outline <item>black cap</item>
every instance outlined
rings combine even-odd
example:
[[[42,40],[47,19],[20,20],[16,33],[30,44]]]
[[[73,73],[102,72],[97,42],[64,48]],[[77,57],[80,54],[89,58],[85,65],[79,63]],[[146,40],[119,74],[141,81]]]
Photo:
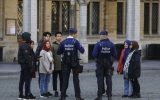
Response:
[[[108,32],[106,31],[102,31],[98,34],[101,35],[108,35]]]
[[[69,28],[69,33],[72,34],[77,33],[77,30],[74,28]]]
[[[31,34],[29,32],[26,32],[22,33],[22,38],[23,40],[28,42],[31,41]]]

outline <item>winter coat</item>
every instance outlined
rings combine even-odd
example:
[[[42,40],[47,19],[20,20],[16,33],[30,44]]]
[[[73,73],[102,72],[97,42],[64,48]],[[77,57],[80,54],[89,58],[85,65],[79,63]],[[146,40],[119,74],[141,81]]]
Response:
[[[51,71],[55,70],[54,69],[54,66],[53,61],[52,52],[50,51],[46,52],[48,51],[42,50],[41,49],[40,56],[42,56],[40,59],[39,73],[50,73],[51,75]]]
[[[57,51],[59,47],[59,44],[55,42],[53,42],[51,51],[52,51],[53,56],[54,60],[54,67],[55,69],[53,70],[57,71],[61,70],[61,55],[57,55]]]
[[[137,50],[133,53],[131,60],[130,61],[130,62],[128,70],[128,75],[129,79],[135,78],[139,78],[141,74],[141,52]]]

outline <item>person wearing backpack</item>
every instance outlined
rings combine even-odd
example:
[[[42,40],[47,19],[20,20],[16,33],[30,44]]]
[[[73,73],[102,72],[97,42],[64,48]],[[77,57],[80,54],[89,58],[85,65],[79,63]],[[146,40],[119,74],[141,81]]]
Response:
[[[106,31],[102,31],[98,34],[100,35],[100,40],[99,42],[95,44],[92,54],[93,57],[96,58],[96,74],[98,87],[97,96],[94,100],[102,100],[102,96],[104,87],[104,78],[106,78],[107,92],[108,100],[112,100],[112,79],[113,69],[112,65],[114,60],[114,58],[116,58],[117,53],[116,49],[114,45],[108,38],[108,32]]]
[[[62,86],[61,96],[59,100],[65,100],[66,96],[66,91],[68,86],[69,78],[71,70],[72,70],[73,74],[73,81],[75,90],[75,94],[76,100],[83,100],[85,99],[81,98],[80,92],[79,77],[79,73],[77,73],[77,69],[79,64],[78,59],[78,50],[80,53],[84,53],[85,50],[84,49],[78,40],[76,39],[77,35],[77,30],[73,28],[70,28],[69,31],[69,36],[63,41],[61,43],[58,49],[57,54],[60,55],[62,54],[63,55],[62,60],[63,67],[62,68],[62,75],[63,79]]]

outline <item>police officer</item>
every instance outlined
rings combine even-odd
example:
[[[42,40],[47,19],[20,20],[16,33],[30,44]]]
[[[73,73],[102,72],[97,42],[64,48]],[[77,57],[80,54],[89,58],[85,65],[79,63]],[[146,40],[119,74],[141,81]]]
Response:
[[[18,62],[21,66],[20,78],[19,85],[19,99],[35,99],[35,97],[33,97],[30,93],[30,83],[32,76],[31,69],[32,71],[32,60],[31,49],[29,45],[29,44],[31,40],[30,35],[31,37],[31,34],[27,32],[24,32],[22,35],[22,43],[19,48],[18,53]],[[25,97],[23,94],[23,86],[25,83]]]
[[[104,78],[106,78],[107,92],[108,100],[112,100],[112,78],[113,68],[112,66],[113,62],[113,58],[115,58],[117,53],[116,52],[115,46],[114,45],[108,38],[108,32],[106,31],[102,31],[98,34],[100,35],[100,40],[99,42],[95,44],[92,54],[92,56],[96,58],[96,73],[97,81],[98,85],[97,98],[94,99],[97,100],[102,100],[102,96],[104,87],[103,86]]]
[[[85,50],[84,49],[77,39],[76,40],[77,34],[77,30],[73,28],[70,28],[69,31],[69,36],[63,41],[61,43],[58,49],[57,54],[63,54],[62,62],[64,66],[63,65],[62,72],[63,77],[62,88],[60,100],[65,100],[66,96],[66,91],[68,86],[69,78],[71,70],[72,70],[73,74],[73,81],[75,90],[75,94],[76,100],[83,100],[85,99],[81,98],[80,92],[79,77],[79,73],[75,73],[77,72],[75,71],[77,67],[78,59],[78,51],[80,51],[80,53],[84,53]]]

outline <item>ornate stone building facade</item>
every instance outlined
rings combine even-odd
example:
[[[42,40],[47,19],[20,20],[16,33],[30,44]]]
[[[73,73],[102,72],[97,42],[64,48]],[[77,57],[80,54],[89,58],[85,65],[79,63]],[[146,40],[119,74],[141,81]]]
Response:
[[[94,44],[98,41],[98,35],[99,31],[104,30],[108,30],[110,38],[116,45],[119,51],[122,47],[123,42],[126,38],[128,39],[135,40],[139,41],[143,53],[143,57],[147,57],[149,55],[148,52],[149,48],[148,48],[150,44],[157,44],[156,50],[160,50],[159,43],[160,45],[160,0],[0,0],[0,61],[8,62],[12,62],[13,60],[17,59],[17,55],[18,43],[19,37],[23,31],[29,31],[32,35],[32,39],[36,42],[42,38],[42,33],[47,30],[53,34],[58,31],[62,31],[65,39],[67,35],[67,31],[69,27],[74,27],[78,29],[79,35],[79,39],[85,47],[86,51],[85,55],[81,56],[84,62],[88,62],[88,60],[92,59],[91,54],[92,49]],[[154,51],[160,55],[158,51]],[[81,1],[86,1],[82,4]]]

